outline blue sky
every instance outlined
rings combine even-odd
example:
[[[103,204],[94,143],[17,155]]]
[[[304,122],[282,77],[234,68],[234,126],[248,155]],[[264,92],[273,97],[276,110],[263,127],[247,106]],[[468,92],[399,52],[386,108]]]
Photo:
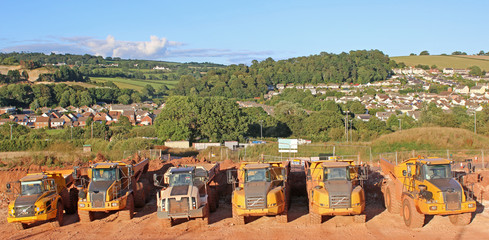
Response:
[[[25,51],[31,52],[89,54],[136,59],[151,59],[182,62],[212,62],[226,64],[244,63],[249,64],[253,59],[262,60],[269,57],[277,60],[326,52],[338,53],[361,49],[378,49],[391,56],[402,56],[427,50],[432,54],[450,53],[457,50],[472,54],[483,50],[489,52],[487,24],[489,20],[489,1],[400,1],[392,0],[378,1],[374,0],[364,1],[265,1],[110,1],[14,1],[2,0],[2,19],[0,26],[0,52]]]

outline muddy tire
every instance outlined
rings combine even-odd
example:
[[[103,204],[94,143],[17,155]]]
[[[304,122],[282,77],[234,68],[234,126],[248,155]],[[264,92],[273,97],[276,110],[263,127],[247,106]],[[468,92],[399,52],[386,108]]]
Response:
[[[384,203],[387,210],[391,213],[400,213],[401,209],[401,205],[400,201],[397,200],[395,194],[392,190],[391,187],[388,186],[386,189],[384,196]]]
[[[78,211],[78,214],[80,222],[90,222],[94,220],[94,213],[90,211],[86,211],[80,210],[82,211]]]
[[[63,211],[64,213],[63,205],[59,200],[57,204],[56,214],[56,218],[51,221],[51,225],[55,228],[57,228],[63,225]]]
[[[365,223],[366,221],[366,215],[364,214],[360,215],[354,215],[353,218],[354,222],[357,223]]]
[[[23,223],[19,222],[15,222],[14,225],[15,229],[20,231],[26,229],[28,226],[28,224]]]
[[[144,186],[142,182],[137,182],[135,186],[134,193],[134,203],[135,207],[140,208],[144,207],[146,202],[144,188]]]
[[[168,219],[162,219],[162,224],[164,228],[171,228],[174,224],[174,220],[170,218]]]
[[[464,226],[470,224],[472,218],[472,214],[470,213],[461,213],[463,214],[449,215],[450,222],[454,225],[460,226]]]
[[[313,225],[317,224],[321,224],[322,222],[322,215],[316,213],[310,212],[309,213],[309,220],[310,224],[314,224]]]
[[[209,189],[208,202],[209,207],[210,211],[211,212],[215,212],[217,208],[217,193],[215,188],[210,187]]]
[[[244,225],[246,224],[246,220],[245,216],[241,216],[237,214],[236,209],[235,211],[234,206],[232,211],[233,221],[236,226],[237,225]]]
[[[122,220],[130,220],[133,218],[134,214],[134,198],[132,194],[131,194],[127,197],[126,201],[126,205],[125,209],[120,211],[119,214]]]
[[[78,190],[74,188],[71,188],[69,192],[69,197],[68,202],[69,202],[68,206],[65,210],[67,214],[74,214],[77,212],[78,194]]]
[[[418,212],[415,205],[413,200],[411,198],[407,197],[403,200],[402,214],[404,221],[406,225],[407,226],[411,228],[419,228],[423,227],[425,218],[424,214]]]

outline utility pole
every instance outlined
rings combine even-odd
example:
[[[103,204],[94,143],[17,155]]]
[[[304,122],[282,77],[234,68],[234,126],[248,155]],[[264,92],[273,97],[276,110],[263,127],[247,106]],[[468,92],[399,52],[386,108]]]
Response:
[[[347,113],[345,117],[345,129],[346,141],[348,144],[349,139],[348,128],[349,128],[348,123],[348,117],[349,111],[345,112]]]
[[[92,122],[91,125],[91,138],[93,138],[93,123],[95,122]]]
[[[476,111],[474,111],[474,133],[477,134],[476,119]]]
[[[262,133],[262,128],[263,120],[259,120],[260,122],[260,132],[261,140],[263,138]]]
[[[402,119],[398,119],[399,123],[399,130],[402,131],[402,123],[401,125]]]
[[[71,141],[73,138],[73,125],[71,125]]]
[[[10,140],[12,140],[13,136],[12,132],[12,128],[13,124],[9,124],[10,126]]]
[[[349,120],[350,122],[350,135],[349,133],[351,141],[349,142],[353,142],[353,126],[352,121],[354,120]]]

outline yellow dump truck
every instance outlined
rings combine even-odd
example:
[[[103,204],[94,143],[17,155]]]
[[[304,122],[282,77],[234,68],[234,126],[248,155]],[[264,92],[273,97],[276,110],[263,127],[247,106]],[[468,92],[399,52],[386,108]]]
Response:
[[[382,190],[387,210],[392,213],[400,213],[403,217],[405,223],[408,227],[415,228],[419,228],[423,226],[426,215],[437,215],[448,216],[453,225],[466,225],[470,223],[472,217],[472,213],[476,211],[476,202],[468,197],[460,183],[452,177],[451,164],[450,160],[439,158],[423,158],[419,157],[408,159],[397,165],[395,165],[384,159],[380,160],[381,168],[384,175],[384,179],[382,183]]]
[[[154,176],[155,186],[164,187],[161,191],[157,193],[157,214],[158,218],[162,219],[164,226],[169,227],[173,226],[175,219],[199,219],[203,225],[207,225],[209,221],[210,212],[214,212],[218,206],[219,199],[217,189],[210,185],[214,180],[220,170],[220,164],[202,163],[200,164],[188,164],[184,166],[170,167],[164,175],[163,179],[159,179],[156,173]]]
[[[284,223],[288,222],[288,216],[289,198],[290,192],[287,180],[288,175],[290,171],[290,162],[268,162],[264,163],[250,162],[242,162],[237,172],[237,182],[232,172],[228,170],[228,182],[233,184],[235,188],[232,195],[232,213],[235,224],[239,225],[246,224],[248,216],[265,216],[267,215],[276,216],[277,220]],[[236,182],[238,185],[236,188]]]
[[[15,200],[9,203],[7,221],[14,224],[18,230],[25,229],[30,224],[41,221],[50,221],[54,228],[63,225],[63,215],[64,211],[69,214],[74,214],[77,210],[77,190],[74,186],[75,180],[72,175],[72,171],[62,171],[49,171],[38,173],[29,174],[18,181],[7,184],[7,190],[12,191],[15,185],[19,187],[17,190],[19,194]]]
[[[124,219],[128,220],[133,218],[135,206],[140,207],[145,206],[146,194],[143,182],[139,181],[142,175],[147,172],[150,160],[146,159],[134,165],[120,161],[110,161],[91,164],[87,171],[88,181],[79,187],[78,214],[81,222],[87,221],[88,222],[94,220],[94,212],[101,212],[120,211],[119,216]],[[76,172],[80,170],[76,168]]]
[[[366,172],[364,167],[356,164],[353,160],[321,160],[317,161],[306,161],[305,165],[307,190],[309,202],[309,219],[312,224],[321,224],[324,216],[335,216],[339,215],[354,216],[354,222],[365,223],[365,217],[364,211],[365,207],[365,194],[361,182],[366,179]]]

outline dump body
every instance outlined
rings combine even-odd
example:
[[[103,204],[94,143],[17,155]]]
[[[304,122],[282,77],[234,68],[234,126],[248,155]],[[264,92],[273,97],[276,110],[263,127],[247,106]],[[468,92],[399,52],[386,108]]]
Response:
[[[451,164],[450,160],[439,158],[412,158],[402,162],[396,166],[384,159],[380,160],[381,168],[385,178],[382,185],[382,189],[386,202],[386,206],[396,207],[402,205],[406,201],[411,201],[415,206],[418,213],[424,215],[451,215],[455,219],[454,215],[475,212],[476,208],[476,202],[466,196],[466,193],[461,184],[452,177]],[[404,206],[400,214],[406,214],[405,210]],[[470,218],[466,217],[468,220],[467,225],[470,221]],[[394,209],[393,212],[398,209]]]
[[[257,216],[274,215],[287,214],[288,203],[289,199],[289,190],[287,184],[287,177],[290,171],[290,162],[269,162],[263,163],[245,162],[240,165],[238,172],[238,187],[233,191],[232,200],[233,215],[240,216]]]
[[[169,186],[162,189],[157,195],[157,217],[169,220],[185,218],[208,218],[210,210],[215,210],[215,201],[218,201],[217,196],[217,191],[212,190],[209,185],[214,179],[217,174],[220,170],[220,163],[213,164],[188,164],[184,166],[174,167],[169,168],[164,175],[164,183]]]
[[[99,212],[103,212],[126,209],[128,202],[128,196],[134,193],[137,187],[138,180],[147,171],[149,164],[149,160],[146,159],[134,165],[119,161],[101,162],[93,164],[87,169],[87,173],[89,181],[87,186],[83,186],[83,188],[79,195],[78,206],[79,211]]]
[[[52,220],[56,218],[58,213],[58,210],[62,212],[65,209],[70,212],[76,211],[76,202],[70,200],[69,188],[73,186],[74,180],[72,175],[72,171],[66,170],[60,170],[29,174],[19,180],[20,186],[20,194],[15,200],[9,203],[7,222],[12,223],[30,224],[40,221]],[[61,210],[57,209],[61,206]]]
[[[365,204],[365,194],[359,180],[359,166],[355,165],[354,161],[346,160],[324,160],[318,161],[306,162],[305,166],[306,176],[307,190],[309,202],[309,212],[323,216],[326,215],[332,216],[337,215],[359,215],[364,212]]]

